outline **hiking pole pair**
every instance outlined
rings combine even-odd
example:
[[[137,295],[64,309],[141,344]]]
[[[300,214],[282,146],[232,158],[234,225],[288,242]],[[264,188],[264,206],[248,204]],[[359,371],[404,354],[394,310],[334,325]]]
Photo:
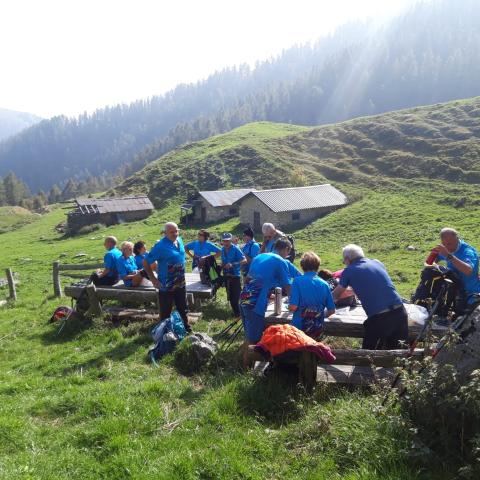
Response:
[[[226,338],[220,346],[219,351],[226,350],[230,347],[243,329],[243,324],[241,318],[237,318],[224,328],[219,334],[219,338],[224,337]]]
[[[434,316],[436,312],[439,307],[443,297],[447,289],[447,283],[445,283],[442,287],[432,308],[421,330],[410,346],[407,358],[408,359],[412,357],[417,346],[419,342],[424,340],[424,335],[428,328],[431,328],[431,324]],[[401,372],[399,371],[394,378],[387,393],[384,398],[381,405],[384,406],[388,398],[388,393],[395,388],[401,376]],[[454,283],[451,280],[445,279],[445,282]]]

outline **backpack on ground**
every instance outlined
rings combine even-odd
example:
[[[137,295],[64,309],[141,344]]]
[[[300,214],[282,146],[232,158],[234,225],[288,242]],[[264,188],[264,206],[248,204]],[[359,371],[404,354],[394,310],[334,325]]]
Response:
[[[446,317],[451,311],[458,315],[462,314],[465,307],[466,300],[463,286],[457,275],[451,270],[440,265],[435,265],[426,267],[422,270],[420,282],[415,292],[412,296],[412,303],[425,307],[429,311],[445,285],[445,292],[436,313],[440,316]]]
[[[154,365],[165,355],[172,352],[178,344],[187,334],[183,321],[178,311],[174,311],[169,318],[162,321],[153,327],[151,334],[155,344],[153,348],[149,350],[148,355]]]

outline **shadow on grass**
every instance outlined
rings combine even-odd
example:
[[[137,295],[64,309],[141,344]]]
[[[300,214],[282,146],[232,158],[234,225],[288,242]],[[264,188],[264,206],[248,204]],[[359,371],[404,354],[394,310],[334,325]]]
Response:
[[[86,330],[92,327],[93,323],[92,320],[73,314],[66,322],[60,321],[49,324],[51,329],[39,335],[42,342],[46,346],[54,344],[67,343]]]

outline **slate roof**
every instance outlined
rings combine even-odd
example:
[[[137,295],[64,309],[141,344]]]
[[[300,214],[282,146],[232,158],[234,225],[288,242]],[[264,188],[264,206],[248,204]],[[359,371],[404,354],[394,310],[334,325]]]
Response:
[[[347,205],[348,201],[347,197],[341,192],[330,184],[321,185],[265,190],[254,190],[248,195],[253,195],[268,207],[272,212],[276,213],[339,206]]]
[[[236,189],[232,190],[212,191],[199,191],[200,196],[204,198],[212,207],[216,207],[229,206],[242,198],[252,191],[254,189]]]
[[[139,196],[135,197],[108,198],[96,199],[90,198],[76,199],[77,208],[82,214],[97,213],[118,213],[132,211],[153,210],[154,206],[153,205],[147,196]]]

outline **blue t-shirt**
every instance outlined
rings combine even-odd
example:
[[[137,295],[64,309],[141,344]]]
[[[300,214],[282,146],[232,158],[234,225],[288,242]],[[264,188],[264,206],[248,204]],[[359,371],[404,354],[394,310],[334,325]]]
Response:
[[[177,240],[178,246],[166,237],[157,242],[151,250],[146,256],[146,260],[150,265],[157,262],[157,272],[160,285],[159,289],[162,291],[172,291],[176,289],[185,287],[185,251],[182,239],[178,236]]]
[[[402,304],[401,298],[396,291],[394,285],[383,264],[377,260],[365,258],[360,258],[345,268],[341,276],[339,283],[343,288],[351,287],[359,298],[368,317],[375,315],[396,305]]]
[[[265,243],[265,250],[264,248],[265,253],[269,253],[273,252],[275,243],[276,243],[276,239],[271,239],[266,242]]]
[[[286,260],[288,267],[289,272],[290,284],[292,284],[293,280],[298,277],[302,276],[302,274],[293,263],[288,260]]]
[[[260,252],[260,245],[256,242],[253,240],[251,240],[245,244],[242,249],[242,251],[244,255],[249,257],[253,260]],[[247,264],[243,266],[243,271],[244,275],[248,274],[250,264]]]
[[[255,257],[250,266],[249,274],[250,280],[245,285],[241,294],[241,306],[253,309],[259,315],[264,316],[268,305],[268,297],[270,290],[276,287],[284,287],[289,285],[289,274],[287,261],[275,253],[262,253]]]
[[[133,255],[126,258],[122,255],[116,260],[116,266],[119,276],[124,282],[125,286],[132,286],[132,280],[130,279],[125,280],[124,277],[137,271],[137,266]]]
[[[209,255],[213,253],[217,253],[221,251],[221,248],[209,241],[203,241],[195,240],[185,245],[185,248],[193,252],[195,256],[203,257]]]
[[[109,271],[106,277],[117,277],[118,273],[116,265],[117,259],[122,256],[121,252],[118,248],[114,247],[108,251],[104,256],[104,267],[109,270]]]
[[[232,268],[228,269],[224,269],[224,274],[226,275],[240,277],[240,267],[239,262],[245,259],[244,255],[240,249],[237,245],[232,244],[228,251],[222,246],[221,253],[221,257],[223,265],[230,263],[235,263]]]
[[[307,309],[311,312],[318,312],[323,323],[324,309],[333,310],[335,306],[329,285],[314,272],[307,272],[303,275],[299,276],[294,279],[292,284],[289,302],[291,305],[295,305],[299,308],[293,313],[292,325],[303,330],[303,315]]]
[[[136,265],[138,270],[142,270],[144,268],[143,265],[143,261],[148,253],[147,251],[145,254],[138,254],[134,257]]]
[[[472,295],[476,293],[480,293],[479,266],[479,261],[477,251],[472,246],[461,240],[457,249],[453,254],[458,259],[466,263],[472,267],[472,273],[468,276],[458,270],[453,263],[441,255],[438,256],[438,260],[447,260],[447,267],[456,273],[462,282],[468,298],[469,303],[473,301]]]

